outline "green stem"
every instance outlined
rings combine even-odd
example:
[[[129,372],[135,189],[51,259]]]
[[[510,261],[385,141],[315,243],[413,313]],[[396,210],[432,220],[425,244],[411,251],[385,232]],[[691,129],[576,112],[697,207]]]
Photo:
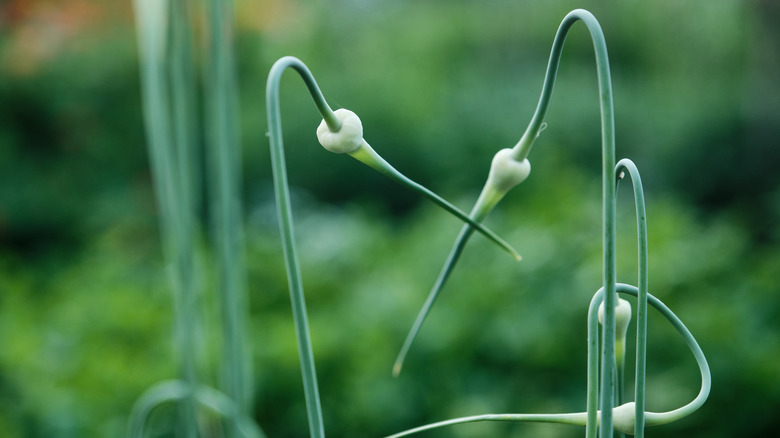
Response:
[[[206,109],[210,144],[209,150],[210,168],[212,174],[210,190],[214,222],[212,230],[217,254],[221,319],[223,343],[223,362],[221,372],[221,389],[234,399],[239,410],[245,415],[249,413],[251,402],[251,361],[244,336],[247,322],[247,302],[245,282],[245,263],[243,259],[240,191],[239,184],[241,178],[240,147],[237,132],[237,99],[235,64],[232,49],[233,30],[230,24],[233,16],[233,3],[228,1],[209,0],[207,13],[209,22],[208,65],[205,86],[208,105]],[[233,424],[228,435],[234,435],[237,425]]]
[[[647,297],[649,284],[648,267],[648,247],[646,209],[642,183],[639,172],[634,163],[628,159],[622,159],[617,163],[615,173],[618,182],[624,178],[625,172],[630,176],[633,190],[636,210],[637,222],[638,256],[638,288],[637,311],[637,330],[635,376],[635,393],[634,397],[636,408],[636,415],[637,427],[635,431],[635,437],[640,438],[644,437],[644,429],[638,425],[644,424],[644,416],[646,393],[646,359],[647,337]]]
[[[193,169],[191,151],[193,138],[189,136],[192,125],[192,116],[187,99],[190,84],[186,82],[192,67],[188,62],[188,50],[185,31],[185,15],[183,5],[178,2],[169,5],[147,0],[136,0],[133,5],[137,19],[145,125],[157,201],[161,215],[160,221],[164,252],[173,291],[175,325],[174,340],[180,377],[190,386],[197,385],[194,327],[197,323],[195,308],[194,253],[193,237],[194,223],[192,180],[190,173]],[[188,438],[196,437],[197,432],[195,406],[192,397],[184,397],[179,413],[179,426],[176,432]],[[170,71],[164,61],[170,57]]]
[[[187,382],[176,380],[170,380],[157,383],[145,391],[134,404],[128,425],[128,438],[141,438],[147,435],[146,431],[154,410],[167,403],[178,402],[188,399],[192,399],[199,405],[215,412],[223,418],[233,421],[236,426],[237,433],[246,438],[265,438],[264,434],[258,425],[250,418],[241,413],[234,400],[218,390],[202,385],[191,385]]]
[[[599,334],[598,309],[603,299],[603,294],[596,293],[592,298],[589,307],[587,321],[587,338],[588,342],[587,357],[587,382],[586,405],[587,414],[586,433],[586,438],[597,438],[598,418],[599,388]]]
[[[602,146],[603,238],[603,285],[605,292],[605,305],[601,368],[601,397],[600,406],[602,414],[600,429],[602,438],[609,438],[613,435],[612,418],[612,410],[614,403],[616,373],[614,360],[615,354],[616,255],[616,231],[615,208],[616,183],[613,176],[615,158],[614,112],[610,71],[606,43],[600,25],[592,14],[582,9],[578,9],[568,14],[561,23],[554,42],[552,59],[561,57],[559,53],[555,56],[556,47],[563,45],[563,41],[572,25],[579,19],[585,24],[591,35],[596,59],[600,101]]]
[[[399,377],[406,357],[415,339],[432,308],[436,300],[448,279],[474,230],[472,226],[467,224],[462,227],[458,236],[434,284],[416,318],[398,354],[393,367],[393,377]],[[471,217],[478,222],[485,219],[477,215],[472,211]]]
[[[616,233],[615,206],[616,184],[612,174],[615,164],[614,112],[610,72],[607,49],[603,33],[595,17],[587,11],[580,9],[571,12],[564,18],[555,36],[540,100],[535,113],[529,126],[519,142],[513,149],[517,160],[526,158],[534,141],[539,134],[550,101],[565,38],[574,23],[579,20],[583,21],[591,35],[596,59],[600,101],[602,148],[603,224],[603,286],[606,291],[601,370],[601,409],[605,414],[601,424],[601,437],[607,438],[612,436],[612,409],[614,401],[616,373],[614,357],[615,353],[615,288],[616,276],[615,237]]]
[[[305,82],[323,118],[334,131],[340,129],[340,122],[325,101],[313,77],[306,66],[296,58],[286,57],[276,62],[270,71],[266,91],[268,122],[270,133],[270,148],[275,191],[282,243],[287,273],[302,375],[307,413],[311,438],[325,438],[322,413],[309,329],[300,268],[295,242],[293,221],[282,136],[279,96],[279,84],[283,71],[289,67],[297,71]]]
[[[276,61],[270,71],[267,86],[267,109],[274,109],[275,114],[268,113],[270,129],[279,128],[278,134],[281,134],[281,118],[279,110],[279,82],[284,71],[288,68],[292,68],[299,74],[307,88],[321,117],[323,118],[331,131],[336,132],[340,130],[341,126],[341,122],[327,103],[316,81],[308,68],[304,63],[297,58],[290,56],[285,56]],[[274,121],[278,122],[278,127],[270,124],[272,116]],[[279,137],[279,142],[281,145],[281,137]],[[273,140],[273,131],[271,136]]]
[[[615,286],[618,292],[638,297],[642,295],[646,296],[648,304],[657,309],[672,325],[680,333],[693,354],[699,368],[702,380],[700,391],[691,402],[678,409],[661,413],[645,412],[645,425],[654,426],[671,423],[692,414],[704,404],[708,397],[711,390],[711,374],[707,360],[697,341],[681,320],[660,300],[645,291],[643,292],[635,286],[619,283]]]
[[[580,426],[584,425],[586,413],[569,413],[567,414],[488,414],[458,418],[425,425],[385,437],[388,438],[398,438],[434,429],[460,424],[491,421],[533,422],[542,423],[553,423]]]
[[[170,3],[170,54],[169,58],[170,72],[169,86],[171,90],[170,110],[173,119],[172,140],[172,149],[168,164],[170,168],[169,174],[173,180],[173,216],[176,223],[172,227],[176,237],[176,253],[180,292],[178,294],[177,326],[180,333],[180,352],[184,379],[192,385],[197,385],[194,332],[197,321],[196,312],[197,296],[194,265],[194,255],[195,211],[193,182],[195,181],[195,138],[194,87],[194,68],[191,57],[190,36],[188,30],[189,18],[187,4],[182,0],[175,0]],[[182,434],[187,437],[195,437],[197,425],[194,400],[187,396],[181,409]]]

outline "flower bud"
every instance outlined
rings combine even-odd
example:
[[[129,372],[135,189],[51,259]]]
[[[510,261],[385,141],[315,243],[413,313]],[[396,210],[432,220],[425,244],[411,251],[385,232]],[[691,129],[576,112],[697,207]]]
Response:
[[[614,408],[612,412],[613,429],[629,435],[633,435],[635,431],[636,413],[635,402],[629,402]]]
[[[625,339],[628,328],[632,315],[632,310],[629,302],[619,297],[615,308],[616,328],[616,338],[621,339]],[[603,325],[604,321],[604,303],[603,300],[598,309],[598,322]]]
[[[324,119],[317,129],[318,140],[323,147],[329,151],[338,154],[354,152],[363,142],[363,131],[362,124],[358,116],[353,112],[346,109],[337,109],[334,113],[341,122],[341,128],[335,132],[331,131]]]
[[[530,173],[531,168],[528,160],[517,161],[512,157],[513,152],[511,148],[506,148],[497,152],[492,161],[487,183],[489,185],[498,192],[505,193],[515,186],[524,181]]]

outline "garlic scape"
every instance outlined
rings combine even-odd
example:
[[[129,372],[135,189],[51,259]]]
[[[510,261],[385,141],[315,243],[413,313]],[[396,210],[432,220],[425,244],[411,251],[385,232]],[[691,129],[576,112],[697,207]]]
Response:
[[[358,117],[348,110],[333,111],[327,103],[316,81],[306,65],[295,57],[288,56],[280,59],[273,65],[269,73],[266,90],[266,105],[268,121],[271,160],[278,217],[299,355],[310,434],[310,438],[325,438],[323,418],[305,301],[299,257],[297,253],[286,163],[284,152],[279,95],[279,86],[283,72],[288,68],[295,70],[303,80],[324,123],[318,130],[318,136],[323,145],[332,152],[348,154],[406,186],[419,192],[462,220],[468,223],[519,260],[519,255],[508,244],[457,208],[426,188],[404,176],[385,161],[363,139],[362,126]]]

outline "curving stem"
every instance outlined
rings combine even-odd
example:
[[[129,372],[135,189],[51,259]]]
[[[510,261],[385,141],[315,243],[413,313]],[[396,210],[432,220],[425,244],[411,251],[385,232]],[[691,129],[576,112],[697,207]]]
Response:
[[[600,403],[601,418],[600,425],[600,437],[605,438],[613,437],[612,411],[614,404],[616,373],[614,359],[615,355],[616,253],[616,183],[613,175],[615,157],[614,111],[609,63],[605,39],[601,28],[595,17],[588,11],[578,9],[567,14],[560,25],[555,37],[548,67],[545,83],[535,117],[520,142],[515,147],[517,158],[524,158],[532,143],[528,136],[536,137],[542,125],[542,117],[549,103],[564,41],[571,27],[575,22],[582,21],[586,26],[591,36],[596,60],[600,102],[602,147],[603,241],[603,288],[605,292],[605,305],[604,328],[602,335]],[[590,419],[595,414],[589,412]]]
[[[621,159],[616,166],[615,175],[618,182],[624,178],[626,173],[630,176],[634,195],[637,221],[638,256],[637,321],[637,330],[635,376],[635,393],[634,397],[636,425],[634,436],[638,438],[644,438],[644,419],[646,384],[646,366],[648,286],[648,246],[646,210],[642,183],[638,169],[630,159]]]
[[[310,433],[311,438],[325,438],[320,399],[311,342],[299,260],[296,249],[290,199],[281,131],[281,118],[279,108],[279,84],[283,71],[289,67],[297,71],[304,81],[317,107],[330,129],[335,130],[340,129],[340,122],[328,105],[308,68],[298,59],[291,57],[285,57],[276,62],[269,73],[266,96],[268,122],[270,133],[270,147],[275,194],[283,248],[299,354]]]
[[[614,315],[616,271],[615,264],[615,202],[616,184],[612,175],[615,164],[614,112],[610,72],[606,45],[602,30],[594,16],[586,10],[578,9],[567,14],[560,25],[555,37],[539,102],[529,125],[520,140],[512,149],[513,158],[519,162],[526,159],[534,142],[544,127],[543,121],[550,103],[565,40],[568,33],[574,23],[580,19],[587,27],[593,40],[598,76],[601,118],[603,176],[603,242],[604,262],[603,285],[607,291],[604,339],[604,357],[614,357],[615,343],[615,319]],[[437,279],[406,338],[393,367],[394,375],[399,373],[409,349],[459,258],[473,230],[467,223],[461,230]],[[505,193],[497,194],[488,182],[483,189],[477,202],[471,212],[471,218],[478,222],[483,221]],[[603,393],[614,394],[615,366],[605,360],[602,371]],[[603,398],[601,409],[607,412],[604,429],[610,432],[611,410],[614,404],[613,395]]]
[[[703,405],[709,395],[711,386],[711,373],[705,357],[698,343],[686,326],[663,302],[648,293],[646,296],[648,303],[662,314],[682,336],[695,358],[701,374],[702,383],[699,393],[691,402],[675,410],[664,412],[643,412],[644,426],[652,427],[670,423],[691,414]],[[491,421],[536,422],[586,426],[588,434],[595,433],[596,426],[603,421],[602,411],[589,412],[546,414],[488,414],[456,418],[414,428],[391,435],[386,438],[398,438],[434,429],[460,424]],[[604,289],[600,288],[594,295],[591,301],[588,319],[589,342],[588,363],[588,373],[597,368],[590,366],[598,364],[598,343],[596,335],[598,328],[596,311],[604,297]],[[629,434],[641,426],[636,420],[634,402],[614,408],[610,414],[618,413],[618,421],[613,424],[614,429]],[[637,296],[641,293],[636,286],[617,283],[614,288],[617,292]],[[597,402],[598,392],[588,387],[588,409]],[[592,393],[596,396],[591,400]]]

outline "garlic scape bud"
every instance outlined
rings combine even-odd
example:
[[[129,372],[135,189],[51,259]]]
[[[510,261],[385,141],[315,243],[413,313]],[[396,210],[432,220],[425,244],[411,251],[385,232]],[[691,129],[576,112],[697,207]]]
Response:
[[[616,407],[612,411],[613,429],[628,435],[634,435],[636,428],[636,402],[629,402]],[[639,428],[659,426],[670,423],[680,419],[691,412],[686,412],[680,415],[679,410],[667,412],[656,412],[644,411],[644,424]]]
[[[363,131],[362,124],[358,116],[352,111],[345,109],[338,109],[333,112],[341,122],[341,128],[335,132],[331,131],[324,119],[317,129],[317,136],[320,143],[326,150],[337,154],[350,153],[359,148],[363,142]]]
[[[624,362],[626,339],[628,328],[632,315],[632,308],[628,301],[618,297],[615,309],[615,332],[616,338],[615,353],[619,367]],[[604,316],[605,308],[603,300],[598,309],[598,320],[600,324],[604,325]]]
[[[324,119],[317,129],[318,139],[321,145],[329,151],[336,153],[346,153],[397,182],[422,194],[447,211],[476,229],[490,240],[498,245],[519,261],[520,255],[511,246],[498,236],[462,211],[430,190],[408,178],[393,167],[386,161],[364,140],[362,124],[359,118],[354,112],[344,109],[339,109],[333,112],[341,122],[341,128],[334,132]]]
[[[483,190],[483,199],[476,204],[483,211],[485,216],[506,194],[509,190],[523,182],[529,176],[531,169],[531,165],[527,158],[519,161],[514,158],[514,149],[506,148],[498,151],[493,157],[487,181]]]
[[[525,159],[518,161],[513,158],[513,150],[508,147],[497,152],[492,161],[489,175],[487,185],[493,187],[495,191],[504,192],[508,192],[510,189],[524,181],[528,176],[531,170],[529,161]]]
[[[612,413],[613,429],[628,435],[634,435],[635,431],[636,415],[635,402],[629,402],[613,408]]]

